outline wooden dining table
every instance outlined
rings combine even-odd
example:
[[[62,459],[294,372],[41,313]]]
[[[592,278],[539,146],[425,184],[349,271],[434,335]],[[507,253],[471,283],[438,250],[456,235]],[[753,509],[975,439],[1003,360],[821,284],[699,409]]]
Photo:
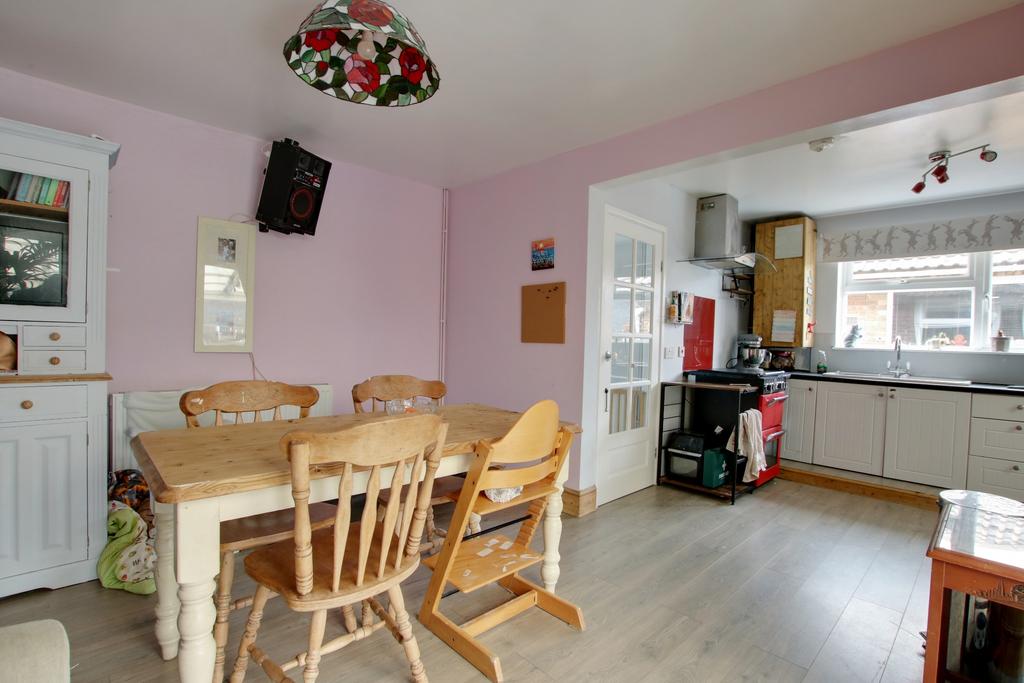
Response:
[[[132,442],[133,451],[150,487],[157,534],[157,600],[155,633],[164,660],[178,659],[180,680],[185,683],[209,683],[214,672],[215,646],[213,637],[215,580],[220,568],[220,522],[293,507],[288,464],[280,445],[281,437],[292,430],[330,431],[390,418],[383,413],[364,413],[191,429],[163,430],[139,434]],[[476,442],[505,435],[521,414],[480,404],[459,404],[442,407],[440,413],[449,426],[443,459],[435,476],[446,476],[466,472],[470,467]],[[558,548],[561,534],[562,491],[567,475],[566,467],[556,477],[556,491],[549,496],[543,525],[544,553],[541,574],[545,588],[554,591],[560,573]],[[322,466],[312,475],[310,503],[337,498],[340,470]],[[365,492],[366,473],[354,480],[353,493]],[[577,425],[563,423],[575,432],[581,431]],[[382,476],[382,487],[391,481]]]

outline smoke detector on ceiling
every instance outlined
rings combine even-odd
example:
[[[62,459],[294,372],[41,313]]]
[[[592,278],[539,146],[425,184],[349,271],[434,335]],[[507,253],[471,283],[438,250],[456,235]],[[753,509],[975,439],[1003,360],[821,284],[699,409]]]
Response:
[[[837,138],[830,136],[813,140],[808,142],[808,146],[810,150],[818,153],[823,152],[831,148],[835,145]]]

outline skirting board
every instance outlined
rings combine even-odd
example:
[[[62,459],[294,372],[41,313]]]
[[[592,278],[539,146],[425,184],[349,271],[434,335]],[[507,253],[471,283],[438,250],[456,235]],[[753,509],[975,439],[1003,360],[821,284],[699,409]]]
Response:
[[[584,490],[580,491],[566,487],[563,491],[563,510],[565,513],[575,517],[582,517],[595,511],[597,507],[596,502],[596,487],[592,486]]]
[[[931,510],[937,510],[938,499],[936,495],[869,482],[818,472],[813,472],[800,469],[783,467],[778,476],[779,478],[815,486],[837,490],[857,495],[861,495]]]

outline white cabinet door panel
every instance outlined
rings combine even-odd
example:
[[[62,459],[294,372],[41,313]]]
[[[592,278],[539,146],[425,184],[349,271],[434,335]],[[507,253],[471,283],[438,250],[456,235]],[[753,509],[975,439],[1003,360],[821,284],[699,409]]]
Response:
[[[969,393],[959,392],[888,387],[884,468],[884,477],[946,488],[962,488],[966,485],[968,440],[970,424],[971,397]]]
[[[806,463],[812,463],[817,390],[819,381],[791,380],[789,384],[789,398],[784,406],[783,427],[785,434],[782,440],[782,458]]]
[[[87,443],[87,422],[73,422],[34,426],[0,428],[0,493],[0,578],[83,560],[88,558]]]
[[[813,453],[813,463],[825,466],[877,475],[882,475],[884,442],[886,398],[885,387],[835,382],[820,382],[817,391]]]

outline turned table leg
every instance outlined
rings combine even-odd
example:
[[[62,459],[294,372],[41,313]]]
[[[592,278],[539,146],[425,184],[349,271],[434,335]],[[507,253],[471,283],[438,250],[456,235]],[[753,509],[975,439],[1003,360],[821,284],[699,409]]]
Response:
[[[157,535],[155,541],[157,560],[155,571],[155,578],[157,589],[157,598],[155,631],[163,660],[170,660],[178,656],[179,644],[179,632],[177,622],[180,606],[178,595],[178,586],[175,575],[174,536],[174,506],[158,503],[154,500],[151,504],[153,509]]]
[[[176,573],[179,584],[178,594],[181,605],[178,623],[181,641],[178,659],[180,680],[184,683],[210,683],[214,672],[216,647],[213,630],[216,614],[213,598],[216,586],[215,578],[220,568],[219,537],[219,510],[215,498],[181,503],[176,506],[175,544]]]

